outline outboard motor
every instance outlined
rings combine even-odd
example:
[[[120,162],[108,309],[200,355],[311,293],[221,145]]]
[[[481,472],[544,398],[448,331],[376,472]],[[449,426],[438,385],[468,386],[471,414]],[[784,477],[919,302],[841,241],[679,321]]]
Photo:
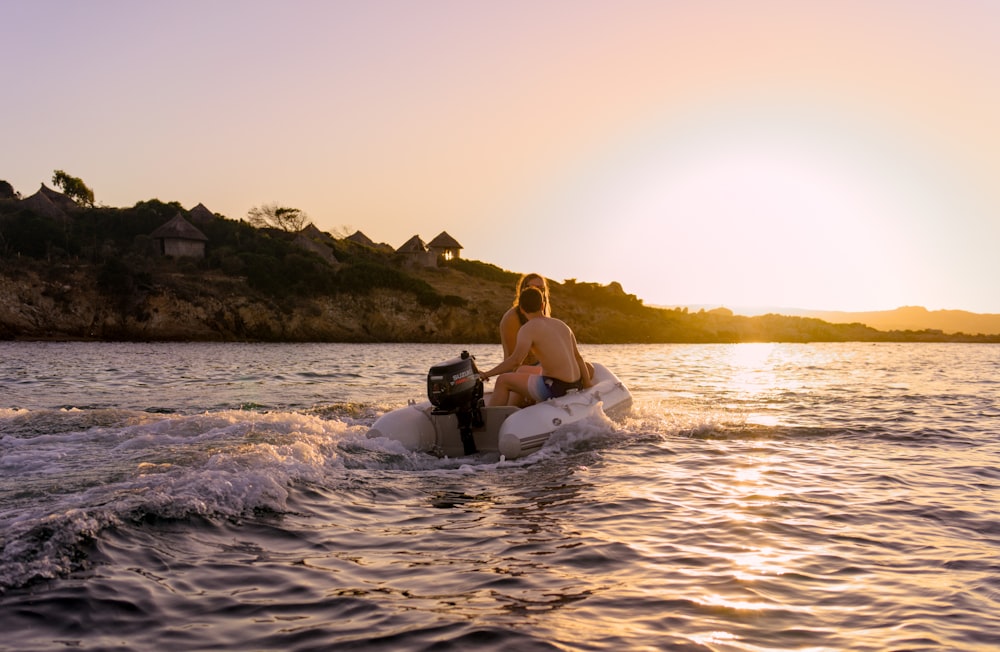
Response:
[[[475,357],[463,350],[460,356],[431,367],[427,377],[427,389],[428,397],[435,409],[431,414],[456,414],[465,454],[470,455],[477,452],[472,432],[473,427],[482,427],[483,421],[479,403],[484,394],[484,388],[475,363]]]

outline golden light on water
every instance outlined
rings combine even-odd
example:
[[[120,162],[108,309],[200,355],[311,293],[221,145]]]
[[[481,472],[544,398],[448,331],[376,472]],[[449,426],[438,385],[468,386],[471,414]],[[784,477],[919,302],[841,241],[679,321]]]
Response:
[[[772,356],[774,349],[774,345],[770,343],[749,343],[732,346],[729,350],[726,362],[731,370],[730,388],[735,395],[756,397],[773,391],[778,386],[778,380],[774,367],[774,360]]]
[[[666,456],[644,469],[626,489],[618,482],[605,502],[627,512],[610,520],[605,512],[593,521],[595,528],[646,521],[654,527],[628,542],[641,567],[632,577],[608,585],[630,601],[641,597],[661,602],[671,624],[686,617],[691,626],[682,635],[687,644],[713,649],[770,650],[800,639],[800,649],[904,648],[937,626],[926,619],[926,609],[949,608],[948,597],[973,584],[988,583],[989,540],[975,536],[959,545],[952,535],[959,528],[980,528],[989,518],[971,506],[991,504],[987,489],[965,494],[971,505],[960,510],[952,506],[957,487],[945,476],[956,472],[952,461],[939,471],[941,441],[899,441],[857,435],[850,429],[857,424],[876,424],[872,431],[892,433],[897,410],[912,410],[913,419],[901,419],[904,428],[922,418],[936,419],[933,400],[972,402],[972,391],[958,390],[949,373],[967,382],[982,365],[943,372],[932,349],[915,347],[806,344],[743,344],[699,346],[697,358],[681,347],[666,349],[648,365],[684,400],[654,404],[631,431],[661,433],[654,446]],[[855,625],[863,621],[883,623],[897,612],[914,614],[896,630]],[[990,469],[991,445],[981,459],[966,451],[963,458],[970,469]],[[620,626],[646,635],[649,619],[638,618]],[[942,640],[959,641],[965,630],[947,631],[947,625],[937,629]],[[932,399],[915,408],[915,396]],[[779,427],[751,427],[770,421]],[[968,351],[970,361],[984,353]],[[702,401],[688,400],[696,392]]]
[[[727,375],[721,381],[721,386],[729,397],[724,407],[742,411],[745,424],[769,427],[781,425],[781,421],[769,407],[783,394],[800,391],[803,386],[797,374],[784,374],[782,368],[790,365],[798,369],[805,361],[795,359],[795,354],[785,347],[771,343],[744,343],[726,347],[718,360],[720,372]]]
[[[704,645],[721,644],[728,644],[739,640],[739,637],[731,633],[722,631],[714,631],[691,636],[692,641],[698,644]]]
[[[823,542],[803,542],[786,538],[770,526],[777,519],[785,525],[781,510],[774,509],[792,490],[782,485],[775,474],[790,462],[778,452],[747,456],[741,464],[735,464],[723,471],[723,476],[710,484],[709,489],[719,494],[708,518],[727,531],[751,528],[755,534],[747,539],[742,549],[723,551],[706,549],[705,554],[723,558],[728,564],[728,574],[734,583],[726,589],[707,592],[692,598],[706,608],[756,613],[779,610],[784,611],[809,612],[813,605],[768,600],[759,590],[784,575],[801,572],[813,560],[831,553]],[[743,358],[749,365],[756,365],[766,358],[765,347],[752,347]],[[719,643],[729,640],[726,632],[713,632],[708,640]],[[808,491],[808,487],[796,487],[796,493]]]
[[[761,480],[762,471],[756,467],[746,467],[735,470],[734,480],[739,483],[758,482]]]

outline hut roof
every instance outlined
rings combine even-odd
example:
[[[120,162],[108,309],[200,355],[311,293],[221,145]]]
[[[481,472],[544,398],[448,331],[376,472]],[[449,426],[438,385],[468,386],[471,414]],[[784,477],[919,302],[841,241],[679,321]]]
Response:
[[[22,205],[26,206],[36,214],[51,218],[65,218],[66,214],[59,206],[52,202],[46,194],[39,191],[34,194],[26,198],[21,201]]]
[[[352,241],[359,244],[365,245],[371,247],[376,247],[375,243],[363,233],[359,229],[355,233],[349,236],[345,239]]]
[[[189,211],[189,215],[193,220],[203,224],[208,222],[215,218],[214,214],[201,203],[199,203]]]
[[[310,239],[331,250],[336,245],[336,240],[331,234],[322,231],[311,222],[298,232],[298,236]]]
[[[436,248],[461,249],[462,245],[445,231],[443,231],[426,245],[429,248]]]
[[[426,252],[426,247],[425,245],[418,235],[415,235],[397,249],[397,253],[422,253]]]
[[[299,233],[309,238],[320,238],[325,239],[329,236],[323,232],[318,229],[314,224],[310,222],[309,224],[299,231]]]
[[[37,194],[42,194],[55,205],[63,209],[69,209],[76,208],[77,206],[76,202],[68,196],[62,193],[47,187],[43,182]]]
[[[172,219],[155,230],[150,236],[155,239],[176,239],[208,241],[208,239],[204,234],[189,222],[178,212]]]

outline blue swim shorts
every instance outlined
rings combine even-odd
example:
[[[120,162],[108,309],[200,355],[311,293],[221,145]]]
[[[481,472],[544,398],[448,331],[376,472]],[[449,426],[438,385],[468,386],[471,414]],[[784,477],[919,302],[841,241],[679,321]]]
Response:
[[[571,383],[560,379],[542,375],[535,375],[528,382],[527,387],[532,398],[537,402],[542,402],[553,398],[557,398],[563,396],[573,389],[580,390],[583,386],[581,378],[576,381]]]

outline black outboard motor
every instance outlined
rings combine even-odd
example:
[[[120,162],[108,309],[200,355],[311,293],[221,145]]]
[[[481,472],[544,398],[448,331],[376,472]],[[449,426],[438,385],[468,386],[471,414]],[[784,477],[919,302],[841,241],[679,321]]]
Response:
[[[428,397],[435,409],[432,414],[456,414],[458,421],[460,434],[465,454],[470,455],[477,452],[472,432],[473,427],[482,427],[483,421],[479,403],[484,394],[484,386],[475,363],[475,358],[466,351],[462,351],[460,357],[451,359],[434,366],[428,371],[427,382]]]

